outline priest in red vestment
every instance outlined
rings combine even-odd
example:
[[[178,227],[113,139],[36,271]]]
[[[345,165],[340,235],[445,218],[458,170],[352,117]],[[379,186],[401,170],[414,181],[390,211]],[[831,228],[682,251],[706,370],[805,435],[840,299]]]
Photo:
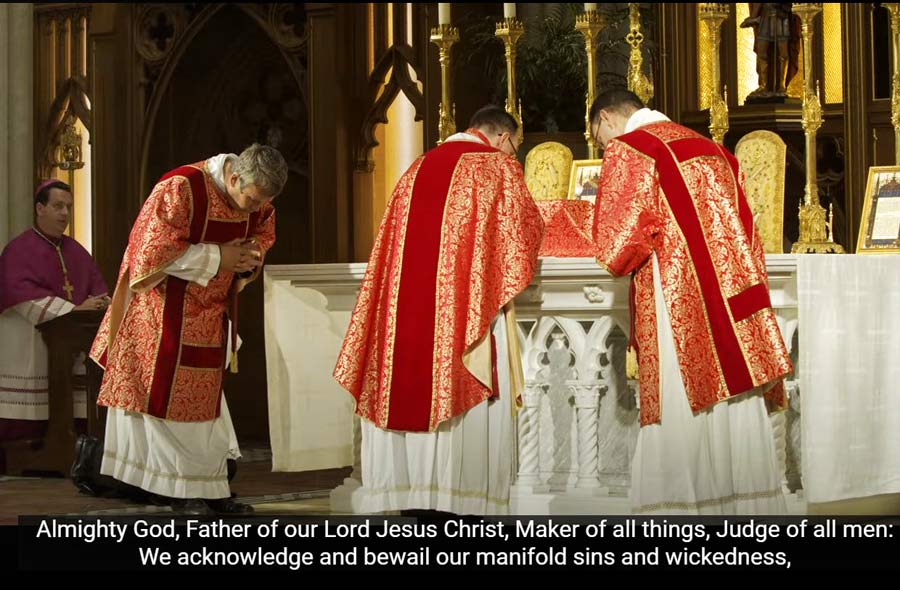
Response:
[[[0,441],[41,438],[46,430],[49,416],[48,368],[47,347],[36,326],[75,310],[101,310],[108,305],[107,287],[96,264],[87,250],[73,238],[64,235],[72,216],[73,198],[69,185],[57,179],[50,179],[40,185],[34,195],[34,225],[8,243],[0,256],[0,331],[3,335],[0,358]],[[76,420],[86,418],[86,389],[76,387],[73,393],[73,409]],[[75,363],[74,370],[84,374],[83,354]]]
[[[515,400],[511,398],[508,344],[504,322],[494,322],[507,304],[529,285],[536,270],[543,223],[524,181],[522,167],[513,156],[520,139],[517,121],[500,107],[487,106],[474,115],[466,132],[453,135],[438,147],[419,157],[399,180],[381,224],[334,374],[338,382],[353,395],[362,424],[362,512],[420,509],[472,514],[507,512],[514,449],[512,427]]]
[[[271,201],[280,193],[287,179],[287,165],[277,149],[255,144],[239,155],[223,154],[169,171],[157,182],[133,226],[123,260],[113,300],[92,348],[91,357],[106,369],[97,404],[109,407],[101,473],[172,500],[177,511],[194,514],[249,511],[250,507],[230,501],[226,459],[237,459],[239,451],[222,389],[223,373],[231,358],[231,315],[238,292],[259,274],[263,257],[275,242],[275,212]]]
[[[724,147],[648,108],[628,90],[611,90],[598,95],[590,111],[591,131],[605,149],[599,194],[596,200],[593,233],[599,260],[613,275],[632,275],[632,346],[636,349],[639,369],[641,429],[632,470],[632,502],[635,513],[783,513],[785,506],[767,409],[779,409],[784,403],[783,378],[794,370],[770,301],[764,250],[742,187],[740,168],[734,156]]]

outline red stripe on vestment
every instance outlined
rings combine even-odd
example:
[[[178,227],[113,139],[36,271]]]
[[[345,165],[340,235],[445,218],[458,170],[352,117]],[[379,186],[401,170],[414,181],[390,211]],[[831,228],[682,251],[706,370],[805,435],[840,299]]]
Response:
[[[184,367],[214,369],[221,369],[224,367],[225,355],[225,351],[223,347],[204,347],[188,345],[182,345],[181,354],[179,365]]]
[[[771,302],[769,292],[765,284],[759,283],[748,288],[736,295],[729,298],[728,301],[734,321],[739,322],[751,316],[761,310],[771,307]]]
[[[187,281],[173,276],[167,276],[162,331],[150,392],[148,414],[165,419],[167,411],[178,363],[179,351],[184,312]]]
[[[393,351],[393,368],[387,428],[393,430],[428,431],[431,412],[435,337],[436,289],[444,211],[453,175],[460,157],[467,152],[487,152],[495,149],[473,142],[455,141],[445,143],[425,157],[417,174],[409,208],[396,313],[396,330]]]

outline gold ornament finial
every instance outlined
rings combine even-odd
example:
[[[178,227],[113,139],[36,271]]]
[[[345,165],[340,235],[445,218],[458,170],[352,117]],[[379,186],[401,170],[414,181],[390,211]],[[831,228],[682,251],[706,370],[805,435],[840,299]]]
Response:
[[[652,83],[643,72],[642,46],[644,38],[641,26],[639,3],[629,3],[630,30],[626,37],[626,41],[631,47],[628,74],[628,89],[633,92],[646,104],[653,98],[654,88]]]
[[[83,168],[85,164],[82,160],[82,136],[77,129],[77,118],[70,112],[66,116],[62,129],[56,162],[57,167],[62,170],[75,170]]]

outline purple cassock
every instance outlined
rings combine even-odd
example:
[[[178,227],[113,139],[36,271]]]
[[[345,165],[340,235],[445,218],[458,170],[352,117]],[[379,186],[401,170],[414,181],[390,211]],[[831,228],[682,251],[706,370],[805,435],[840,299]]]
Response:
[[[0,256],[0,314],[21,303],[51,297],[61,298],[77,306],[90,296],[108,294],[108,288],[96,264],[89,253],[75,240],[67,236],[54,240],[44,235],[36,228],[30,228],[8,243]],[[46,420],[0,419],[0,441],[42,436],[46,428]]]
[[[0,313],[19,303],[54,295],[70,302],[77,306],[90,296],[108,293],[108,288],[90,254],[75,240],[67,236],[55,241],[43,235],[35,228],[30,228],[10,242],[0,255]],[[67,291],[67,284],[71,285],[71,297]],[[65,272],[60,257],[60,252],[65,265]]]

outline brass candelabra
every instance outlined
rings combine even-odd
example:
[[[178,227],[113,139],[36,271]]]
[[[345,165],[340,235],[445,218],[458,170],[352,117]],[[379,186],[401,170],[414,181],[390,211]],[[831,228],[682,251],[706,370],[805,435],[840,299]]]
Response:
[[[891,18],[893,59],[894,69],[892,76],[892,97],[891,101],[892,113],[891,119],[895,133],[895,163],[900,165],[900,60],[900,26],[900,3],[884,3],[883,6],[889,10]]]
[[[595,56],[599,35],[606,26],[607,22],[605,15],[596,10],[591,10],[578,15],[576,19],[575,28],[584,36],[587,59],[587,87],[585,121],[585,137],[588,147],[590,159],[597,159],[599,152],[599,148],[592,134],[589,116],[591,107],[596,97],[597,92],[596,83],[596,61]]]
[[[710,132],[713,140],[720,144],[724,143],[724,138],[729,128],[729,116],[727,104],[727,87],[720,96],[719,91],[721,80],[721,68],[719,56],[719,51],[721,39],[720,28],[730,11],[730,5],[723,3],[702,3],[699,7],[701,21],[705,22],[709,32],[712,55],[711,66],[711,76],[712,84],[707,101],[710,106]]]
[[[794,3],[791,10],[801,18],[801,30],[803,46],[804,72],[804,89],[802,109],[802,127],[805,133],[806,165],[806,179],[805,198],[800,207],[799,216],[800,233],[799,240],[792,247],[792,253],[844,253],[843,248],[832,240],[833,232],[827,231],[826,212],[820,203],[817,182],[816,133],[823,123],[822,110],[818,90],[818,82],[813,88],[812,55],[812,24],[816,15],[822,11],[822,3]]]
[[[439,110],[439,143],[445,141],[448,137],[456,132],[455,115],[455,106],[452,102],[451,93],[451,48],[459,39],[459,32],[457,28],[447,24],[442,24],[437,27],[433,28],[431,32],[430,40],[438,46],[442,81],[442,98]]]
[[[511,114],[522,129],[521,105],[517,98],[515,66],[516,58],[516,45],[524,33],[524,24],[515,17],[506,17],[497,23],[495,35],[503,41],[505,48],[505,54],[507,69],[507,90],[506,111]]]

